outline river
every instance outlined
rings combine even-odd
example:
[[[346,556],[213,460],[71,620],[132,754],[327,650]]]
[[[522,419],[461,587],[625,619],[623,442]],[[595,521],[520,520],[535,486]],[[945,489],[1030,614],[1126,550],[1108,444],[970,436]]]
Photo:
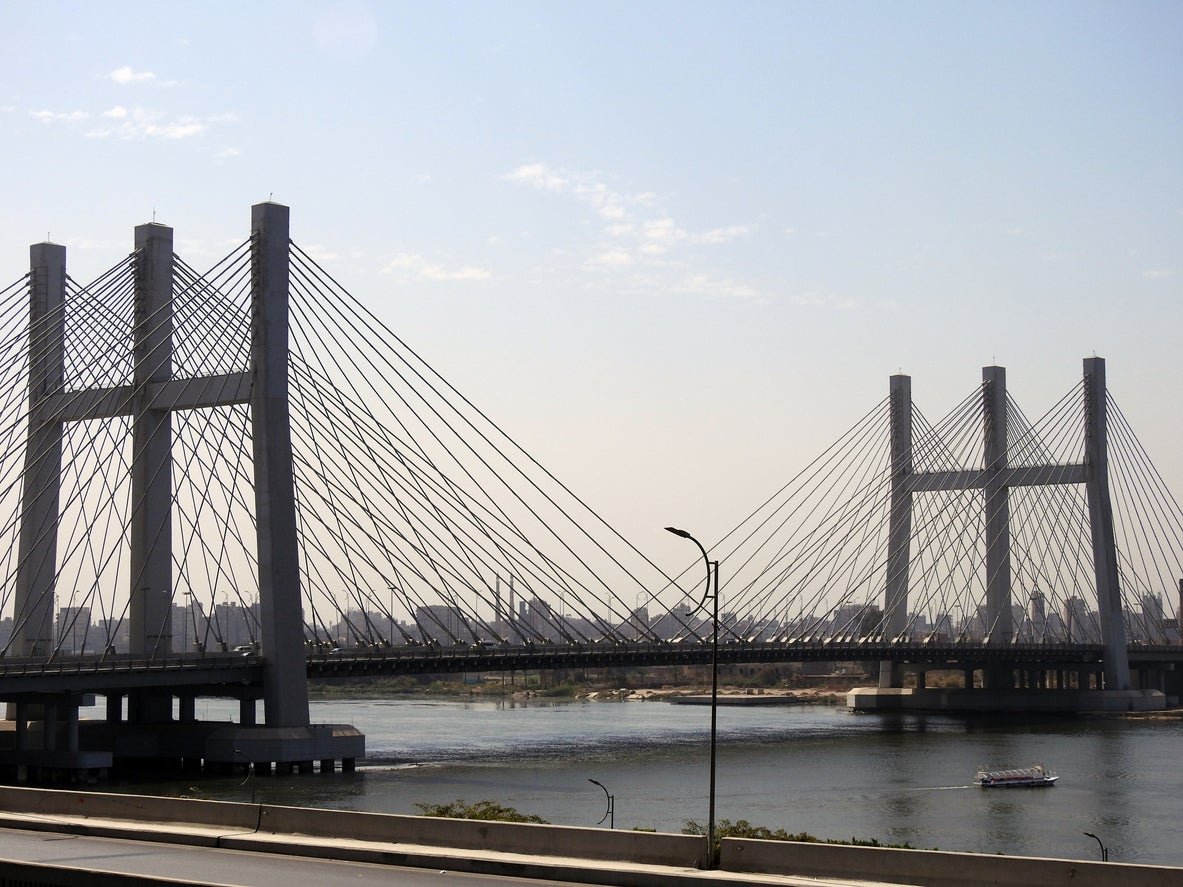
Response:
[[[1183,722],[1090,718],[1025,721],[970,720],[938,715],[855,714],[834,706],[719,707],[716,817],[837,839],[862,838],[936,849],[1084,859],[1100,858],[1093,832],[1106,844],[1112,861],[1183,866],[1183,848],[1177,840],[1178,812],[1183,790]],[[606,811],[605,792],[587,780],[595,778],[615,796],[615,827],[679,832],[688,820],[707,823],[709,708],[656,701],[465,701],[367,699],[311,703],[313,722],[354,724],[366,734],[368,755],[354,774],[211,779],[115,786],[115,790],[236,800],[258,799],[269,803],[391,813],[418,813],[416,803],[490,799],[562,825],[595,826]],[[1024,766],[1041,761],[1061,776],[1053,788],[986,790],[971,785],[978,767]],[[198,718],[230,719],[233,709],[215,700],[199,700]]]

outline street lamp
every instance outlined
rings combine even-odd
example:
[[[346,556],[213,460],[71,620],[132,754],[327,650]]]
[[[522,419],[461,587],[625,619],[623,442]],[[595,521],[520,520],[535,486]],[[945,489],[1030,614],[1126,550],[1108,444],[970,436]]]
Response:
[[[246,770],[246,776],[240,786],[245,786],[249,780],[251,790],[251,803],[256,804],[256,793],[255,770],[250,761],[250,759],[246,753],[240,749],[235,748],[232,753],[236,756],[241,756],[245,762]]]
[[[711,707],[708,822],[708,853],[713,865],[715,826],[717,717],[718,671],[718,632],[719,628],[718,609],[719,580],[718,575],[719,561],[711,561],[704,546],[687,531],[673,527],[665,527],[668,532],[691,541],[700,549],[707,569],[707,580],[703,598],[697,609],[703,609],[709,596],[712,600],[712,632],[711,665],[712,676],[711,691]],[[714,589],[712,594],[711,586],[712,574],[714,579]]]
[[[607,800],[607,808],[606,812],[597,825],[602,824],[605,819],[608,819],[610,823],[610,829],[614,829],[614,796],[610,794],[604,785],[595,779],[589,778],[588,781],[600,787],[605,793]]]
[[[1096,840],[1100,848],[1101,855],[1101,859],[1104,863],[1108,861],[1108,850],[1098,836],[1092,833],[1084,832],[1083,834]]]

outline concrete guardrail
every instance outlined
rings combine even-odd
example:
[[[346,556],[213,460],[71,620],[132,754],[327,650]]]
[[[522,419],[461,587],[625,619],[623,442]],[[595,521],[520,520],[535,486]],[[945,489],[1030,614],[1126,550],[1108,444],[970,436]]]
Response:
[[[518,823],[479,821],[118,794],[0,786],[0,822],[14,814],[93,820],[114,820],[153,826],[140,835],[143,839],[233,846],[224,833],[261,833],[368,842],[594,860],[628,861],[648,865],[706,868],[706,839],[696,836]],[[81,823],[85,832],[100,833],[94,824]]]
[[[180,823],[224,830],[253,830],[258,826],[259,810],[257,805],[207,800],[130,795],[111,793],[53,790],[0,786],[0,813],[109,819],[153,824]]]
[[[178,843],[303,854],[331,858],[372,857],[409,866],[447,857],[448,851],[496,854],[519,857],[537,858],[536,871],[545,873],[548,858],[559,867],[585,859],[590,870],[599,863],[690,870],[707,868],[705,837],[698,836],[520,823],[490,822],[187,799],[0,786],[0,825]],[[930,887],[1173,887],[1183,883],[1183,868],[825,844],[723,838],[720,871]],[[70,881],[29,879],[32,884],[74,884]],[[636,871],[627,883],[642,883]],[[472,871],[490,866],[472,862]]]
[[[260,821],[260,831],[326,838],[349,838],[358,840],[545,856],[634,862],[639,864],[702,868],[707,864],[705,839],[699,836],[521,823],[470,820],[272,806],[263,806]]]
[[[720,868],[727,871],[902,884],[918,887],[1081,887],[1175,887],[1183,883],[1183,873],[1180,868],[1040,858],[809,843],[723,838]]]

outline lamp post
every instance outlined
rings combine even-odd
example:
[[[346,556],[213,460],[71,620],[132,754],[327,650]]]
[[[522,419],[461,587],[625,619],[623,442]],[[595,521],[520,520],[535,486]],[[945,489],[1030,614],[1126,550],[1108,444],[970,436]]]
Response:
[[[595,779],[589,778],[588,781],[600,787],[605,793],[607,800],[607,808],[606,812],[597,825],[602,824],[605,819],[608,819],[610,823],[610,829],[614,829],[614,796],[610,794],[604,785]]]
[[[242,756],[246,767],[246,776],[240,786],[244,786],[249,781],[251,789],[251,803],[256,804],[256,798],[255,770],[250,761],[250,759],[245,752],[240,749],[235,748],[232,753],[236,756]]]
[[[706,588],[698,610],[705,606],[708,596],[712,599],[711,696],[710,752],[709,775],[708,826],[708,853],[713,865],[714,852],[716,781],[717,713],[718,669],[718,631],[719,627],[718,610],[718,571],[719,563],[710,559],[704,546],[687,531],[673,527],[665,527],[668,532],[691,541],[697,546],[702,554],[707,570]],[[714,581],[714,589],[712,593],[712,573]]]
[[[1092,833],[1084,832],[1083,834],[1096,840],[1100,848],[1101,856],[1101,861],[1106,862],[1108,861],[1108,851],[1106,847],[1098,836]]]

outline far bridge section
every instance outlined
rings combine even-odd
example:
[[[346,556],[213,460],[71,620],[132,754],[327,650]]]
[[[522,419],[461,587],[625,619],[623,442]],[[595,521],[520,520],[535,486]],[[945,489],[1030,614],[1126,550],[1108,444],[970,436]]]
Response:
[[[1159,583],[1141,596],[1155,613],[1149,631],[1179,643],[1179,618],[1163,618],[1162,595],[1175,590],[1169,577],[1180,575],[1180,528],[1169,509],[1149,514],[1153,529],[1150,538],[1123,536],[1130,548],[1119,551],[1110,482],[1108,394],[1104,359],[1086,357],[1079,400],[1061,406],[1053,430],[1029,426],[1007,394],[1005,368],[983,367],[980,394],[981,461],[960,464],[948,428],[915,441],[910,377],[894,375],[890,385],[891,451],[887,544],[882,623],[886,639],[911,639],[914,524],[917,499],[932,494],[948,496],[929,519],[944,521],[941,509],[981,509],[968,528],[930,541],[943,571],[960,574],[957,581],[981,586],[985,597],[975,604],[981,622],[981,646],[1002,653],[993,662],[986,658],[978,685],[967,677],[961,690],[925,687],[926,667],[889,649],[881,664],[878,687],[851,691],[850,705],[858,709],[1051,710],[1123,710],[1165,708],[1167,684],[1177,700],[1180,688],[1172,656],[1160,669],[1139,671],[1140,685],[1131,682],[1128,617],[1121,584]],[[1101,667],[1091,679],[1066,682],[1062,668],[1041,668],[1020,651],[1024,625],[1028,640],[1047,631],[1046,592],[1071,593],[1067,629],[1083,607],[1077,595],[1083,578],[1092,579],[1093,627],[1102,648]],[[1137,572],[1161,537],[1166,536],[1170,572],[1147,577]],[[1083,552],[1076,563],[1068,563],[1063,539],[1075,540]],[[974,411],[971,404],[957,433],[964,442]],[[1083,502],[1059,492],[1063,487],[1083,488]],[[1012,521],[1012,502],[1026,504],[1018,523]],[[1067,513],[1087,527],[1085,532],[1064,522]],[[904,674],[913,675],[914,685],[904,687]],[[979,559],[976,563],[960,553],[973,551]],[[927,635],[940,646],[942,632]],[[1079,454],[1065,459],[1057,451]]]
[[[487,673],[557,669],[565,670],[659,666],[710,666],[713,654],[709,643],[621,642],[593,644],[562,644],[453,647],[420,646],[385,649],[344,651],[309,657],[308,677],[321,679],[384,675]],[[1081,644],[1064,645],[1018,644],[1005,648],[986,644],[905,642],[893,643],[821,638],[797,641],[735,641],[719,645],[718,662],[729,665],[875,662],[889,658],[916,672],[932,670],[960,672],[969,688],[987,671],[1001,665],[1020,670],[1058,671],[1062,681],[1086,686],[1099,679],[1104,657],[1101,645]],[[1183,661],[1183,647],[1144,650],[1145,658],[1157,666]]]

